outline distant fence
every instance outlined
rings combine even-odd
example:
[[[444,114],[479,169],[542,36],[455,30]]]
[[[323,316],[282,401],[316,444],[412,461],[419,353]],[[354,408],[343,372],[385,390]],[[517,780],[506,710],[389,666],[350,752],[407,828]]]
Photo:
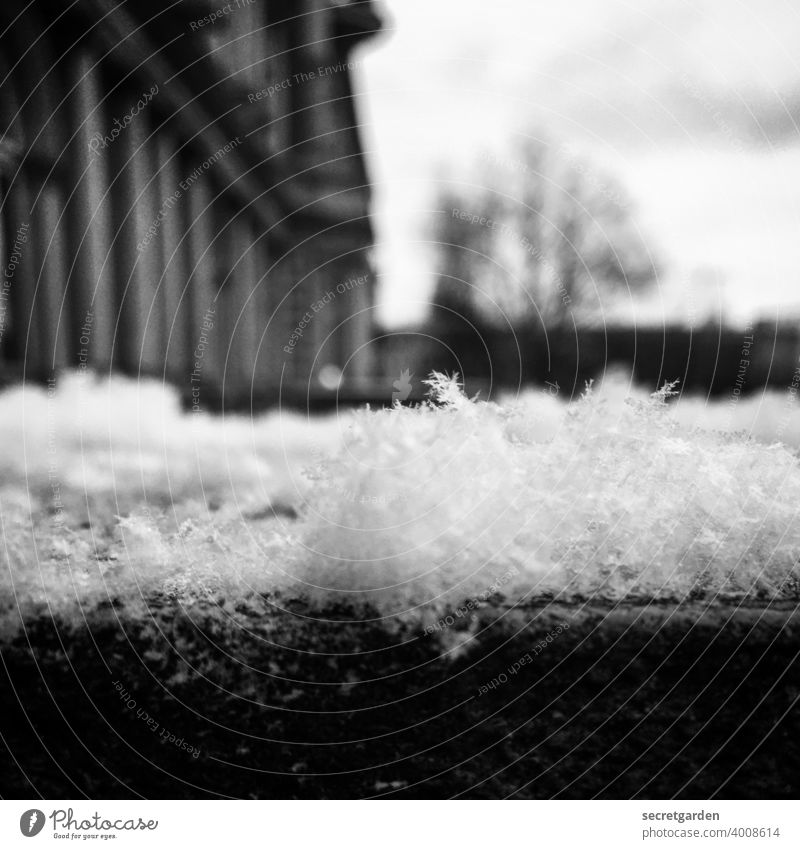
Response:
[[[770,386],[782,390],[797,384],[800,371],[800,325],[758,323],[745,329],[711,324],[694,329],[681,326],[652,327],[556,328],[546,332],[530,328],[512,333],[462,324],[436,325],[413,331],[388,333],[382,338],[380,357],[391,374],[408,368],[420,379],[433,370],[459,373],[465,378],[468,391],[494,392],[529,385],[558,384],[560,394],[565,397],[582,392],[586,382],[612,370],[623,372],[637,383],[655,389],[667,381],[679,380],[682,391],[717,396],[730,393],[747,394]]]

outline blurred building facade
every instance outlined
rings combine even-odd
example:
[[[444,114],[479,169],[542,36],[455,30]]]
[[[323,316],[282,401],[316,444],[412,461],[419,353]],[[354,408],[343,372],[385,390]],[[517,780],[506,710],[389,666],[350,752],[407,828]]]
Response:
[[[195,399],[270,394],[279,386],[316,387],[319,371],[356,380],[368,375],[373,292],[370,252],[369,188],[351,85],[352,47],[381,27],[370,0],[188,0],[175,4],[82,0],[66,5],[51,0],[7,1],[0,8],[0,176],[2,283],[0,290],[0,368],[5,376],[40,379],[68,366],[161,376],[178,384]]]

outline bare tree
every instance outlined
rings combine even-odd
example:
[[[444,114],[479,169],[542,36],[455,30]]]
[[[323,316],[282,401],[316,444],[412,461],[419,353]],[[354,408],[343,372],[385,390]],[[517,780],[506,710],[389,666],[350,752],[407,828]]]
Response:
[[[640,292],[655,281],[658,268],[648,245],[637,226],[627,194],[618,181],[590,163],[572,154],[566,146],[556,147],[540,139],[529,138],[506,156],[484,155],[475,170],[480,182],[452,184],[441,195],[437,237],[439,256],[438,303],[496,325],[520,325],[540,321],[549,327],[575,318],[583,321],[599,312],[602,300],[613,293]]]

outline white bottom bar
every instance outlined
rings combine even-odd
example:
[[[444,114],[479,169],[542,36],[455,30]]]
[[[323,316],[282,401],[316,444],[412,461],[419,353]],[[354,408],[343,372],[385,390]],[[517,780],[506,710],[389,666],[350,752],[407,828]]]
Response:
[[[749,846],[797,847],[800,843],[800,806],[795,802],[761,801],[682,802],[662,801],[529,801],[505,804],[499,801],[472,802],[400,801],[347,802],[319,801],[57,801],[0,801],[0,846],[34,846],[30,841],[158,847],[225,847],[252,846],[311,849],[413,849],[417,847],[537,847],[578,848],[681,845],[686,847]]]

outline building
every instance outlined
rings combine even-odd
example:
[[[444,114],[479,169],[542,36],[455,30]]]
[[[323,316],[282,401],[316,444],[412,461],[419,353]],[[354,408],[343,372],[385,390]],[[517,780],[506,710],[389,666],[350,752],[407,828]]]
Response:
[[[294,392],[334,388],[340,378],[356,382],[368,376],[373,291],[370,257],[369,189],[351,85],[352,47],[381,26],[370,0],[184,0],[177,2],[82,0],[63,5],[52,0],[6,0],[0,9],[0,186],[2,281],[0,289],[0,372],[7,379],[42,379],[70,366],[161,377],[179,385],[197,405],[273,397],[280,387]]]

